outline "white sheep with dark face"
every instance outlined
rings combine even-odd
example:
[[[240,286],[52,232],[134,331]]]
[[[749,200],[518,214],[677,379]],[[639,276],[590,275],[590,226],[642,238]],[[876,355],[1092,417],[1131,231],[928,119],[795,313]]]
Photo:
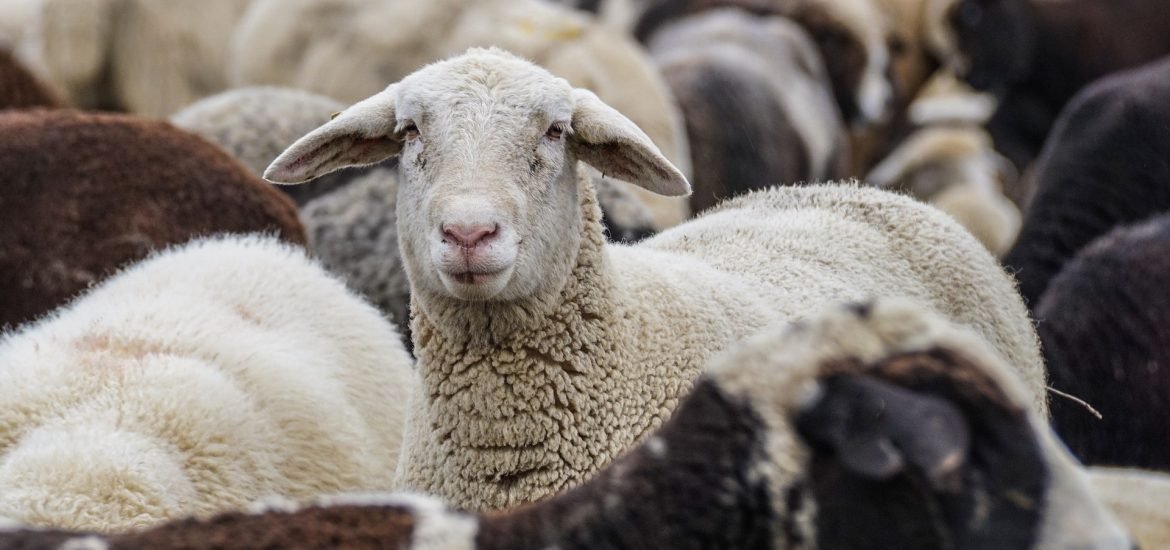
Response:
[[[1033,327],[1009,277],[972,237],[940,211],[894,194],[844,184],[763,191],[730,200],[697,219],[632,246],[605,244],[594,188],[577,161],[660,194],[683,195],[690,189],[686,179],[633,123],[586,90],[576,88],[533,64],[502,51],[474,49],[464,55],[428,66],[351,108],[289,147],[265,172],[271,182],[302,182],[343,166],[369,164],[399,154],[399,248],[411,285],[413,338],[423,385],[403,446],[401,482],[472,509],[499,508],[531,501],[580,483],[669,417],[710,355],[770,322],[798,319],[830,302],[896,295],[906,297],[977,331],[1021,372],[1037,411],[1044,410],[1044,376]]]

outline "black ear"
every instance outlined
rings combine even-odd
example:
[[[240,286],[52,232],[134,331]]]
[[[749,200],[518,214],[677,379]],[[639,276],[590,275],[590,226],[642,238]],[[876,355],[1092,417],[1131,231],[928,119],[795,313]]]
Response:
[[[822,381],[823,394],[815,404],[798,415],[796,425],[799,433],[811,446],[823,448],[847,471],[866,479],[882,481],[911,469],[925,476],[934,490],[941,490],[958,482],[956,477],[968,453],[970,442],[969,428],[961,411],[953,404],[940,398],[915,392],[863,375],[836,375]]]

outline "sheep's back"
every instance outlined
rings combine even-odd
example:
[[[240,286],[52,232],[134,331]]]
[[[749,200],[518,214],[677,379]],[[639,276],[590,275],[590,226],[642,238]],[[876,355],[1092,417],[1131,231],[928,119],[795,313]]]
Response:
[[[146,256],[151,250],[206,234],[272,232],[291,243],[305,244],[304,231],[291,202],[219,149],[196,136],[161,123],[124,115],[92,114],[64,111],[0,113],[0,173],[5,174],[5,185],[0,186],[0,289],[0,325],[22,323],[50,311],[119,267]]]
[[[208,241],[135,264],[60,313],[0,340],[0,372],[7,382],[0,395],[0,514],[39,524],[108,530],[138,527],[189,514],[206,515],[274,494],[303,498],[340,491],[389,489],[397,459],[406,399],[413,374],[410,361],[393,330],[376,312],[307,260],[302,252],[262,239]]]
[[[799,188],[774,188],[729,200],[686,225],[649,239],[641,246],[696,258],[718,270],[754,280],[760,289],[755,293],[781,312],[781,317],[795,320],[828,303],[869,298],[906,297],[929,306],[954,321],[974,328],[1022,374],[1039,410],[1045,411],[1045,376],[1034,329],[1012,280],[980,243],[944,213],[912,199],[892,193],[848,185],[819,185]]]

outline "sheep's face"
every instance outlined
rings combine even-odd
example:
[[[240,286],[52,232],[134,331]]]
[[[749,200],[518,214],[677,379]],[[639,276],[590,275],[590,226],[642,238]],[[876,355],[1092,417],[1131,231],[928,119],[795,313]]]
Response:
[[[572,266],[581,233],[576,181],[572,167],[573,157],[567,146],[573,113],[572,88],[563,80],[505,71],[489,72],[472,77],[435,79],[423,72],[403,80],[397,99],[397,128],[405,135],[400,160],[401,179],[398,206],[401,251],[416,285],[463,300],[514,300],[536,293],[564,280]]]
[[[577,89],[535,65],[501,51],[476,49],[462,56],[430,65],[355,106],[293,145],[270,166],[264,177],[277,182],[301,182],[344,166],[368,164],[398,153],[401,173],[398,202],[399,244],[413,290],[468,301],[513,301],[562,289],[574,265],[581,241],[582,219],[576,165],[580,159],[605,173],[664,194],[679,195],[690,192],[687,182],[637,127],[590,92]]]

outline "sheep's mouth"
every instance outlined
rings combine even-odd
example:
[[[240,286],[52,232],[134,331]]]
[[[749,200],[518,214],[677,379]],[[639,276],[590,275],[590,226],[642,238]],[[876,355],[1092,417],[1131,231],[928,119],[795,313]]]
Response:
[[[488,272],[470,271],[448,274],[452,279],[460,284],[469,285],[479,285],[487,283],[504,272],[504,270],[497,270]]]

